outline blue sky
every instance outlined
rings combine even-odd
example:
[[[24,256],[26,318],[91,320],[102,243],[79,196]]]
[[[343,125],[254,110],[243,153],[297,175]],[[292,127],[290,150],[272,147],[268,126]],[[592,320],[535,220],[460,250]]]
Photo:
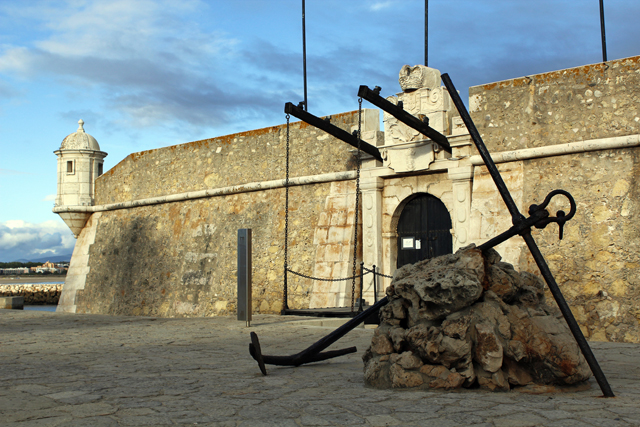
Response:
[[[84,119],[85,128],[108,154],[104,170],[111,168],[130,153],[284,123],[283,103],[302,101],[301,0],[45,0],[1,0],[0,15],[0,261],[70,253],[76,240],[52,210],[56,189],[56,150],[65,136],[77,130],[77,120]],[[598,62],[601,58],[599,0],[429,0],[429,65],[449,74],[465,99],[469,86]],[[309,111],[319,116],[357,109],[358,85],[381,86],[386,97],[399,91],[397,76],[402,65],[424,64],[424,0],[306,0],[306,13]],[[608,59],[640,55],[640,1],[605,0]]]

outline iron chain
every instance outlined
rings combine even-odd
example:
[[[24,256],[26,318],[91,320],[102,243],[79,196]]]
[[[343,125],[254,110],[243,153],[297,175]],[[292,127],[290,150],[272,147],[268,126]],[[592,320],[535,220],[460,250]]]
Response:
[[[361,151],[361,132],[362,98],[359,98],[358,123],[357,139],[358,143],[356,161],[357,170],[356,181],[356,190],[355,188],[356,196],[355,210],[354,229],[354,249],[353,258],[352,281],[351,308],[351,312],[354,312],[355,287],[356,279],[357,259],[358,237],[358,218],[359,210],[360,188]],[[360,298],[362,298],[361,294]]]
[[[288,309],[288,293],[287,272],[289,271],[288,266],[288,239],[289,217],[289,177],[290,169],[289,165],[290,151],[290,116],[288,113],[286,116],[286,168],[285,191],[285,234],[284,257],[284,281],[283,304],[283,310]]]
[[[330,279],[311,276],[288,269],[287,271],[295,275],[308,279],[315,280],[315,281],[336,282],[343,281],[352,280],[360,276],[355,276],[343,278]],[[368,271],[364,275],[368,274],[373,271],[372,270],[364,269]]]
[[[365,267],[362,268],[369,273],[364,274],[373,273],[377,276],[393,279],[393,276],[391,275],[386,275]]]

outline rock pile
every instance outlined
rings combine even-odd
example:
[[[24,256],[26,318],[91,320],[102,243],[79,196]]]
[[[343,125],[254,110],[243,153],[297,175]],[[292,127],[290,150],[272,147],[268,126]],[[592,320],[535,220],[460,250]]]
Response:
[[[365,384],[378,388],[442,388],[446,389],[479,387],[491,390],[508,390],[512,387],[530,384],[574,384],[588,379],[591,372],[557,307],[546,306],[544,295],[544,283],[535,275],[525,272],[519,273],[509,264],[502,262],[499,254],[492,249],[484,255],[473,245],[452,254],[405,266],[397,270],[391,285],[386,292],[390,302],[380,310],[380,325],[375,331],[371,345],[363,357]]]
[[[0,285],[0,296],[20,296],[24,297],[24,304],[31,305],[53,305],[58,303],[62,290],[64,284],[12,284],[10,285]]]

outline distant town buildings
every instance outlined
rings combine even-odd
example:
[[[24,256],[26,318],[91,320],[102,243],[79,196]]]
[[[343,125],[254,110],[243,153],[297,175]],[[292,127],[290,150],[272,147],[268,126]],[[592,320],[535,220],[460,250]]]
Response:
[[[0,275],[17,275],[28,274],[29,272],[29,268],[25,267],[21,267],[19,268],[8,268],[0,269]]]
[[[47,260],[43,265],[32,267],[3,268],[0,268],[0,275],[20,275],[32,273],[41,274],[60,274],[64,273],[68,270],[69,264],[67,263],[59,263],[55,264]]]

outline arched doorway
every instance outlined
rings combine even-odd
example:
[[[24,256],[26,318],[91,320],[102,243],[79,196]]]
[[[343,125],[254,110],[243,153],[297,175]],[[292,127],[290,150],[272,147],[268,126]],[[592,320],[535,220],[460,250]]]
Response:
[[[444,203],[434,196],[427,194],[419,194],[407,203],[403,209],[398,222],[397,231],[398,239],[397,246],[398,250],[397,261],[397,268],[407,264],[412,264],[422,260],[452,253],[451,217]]]

